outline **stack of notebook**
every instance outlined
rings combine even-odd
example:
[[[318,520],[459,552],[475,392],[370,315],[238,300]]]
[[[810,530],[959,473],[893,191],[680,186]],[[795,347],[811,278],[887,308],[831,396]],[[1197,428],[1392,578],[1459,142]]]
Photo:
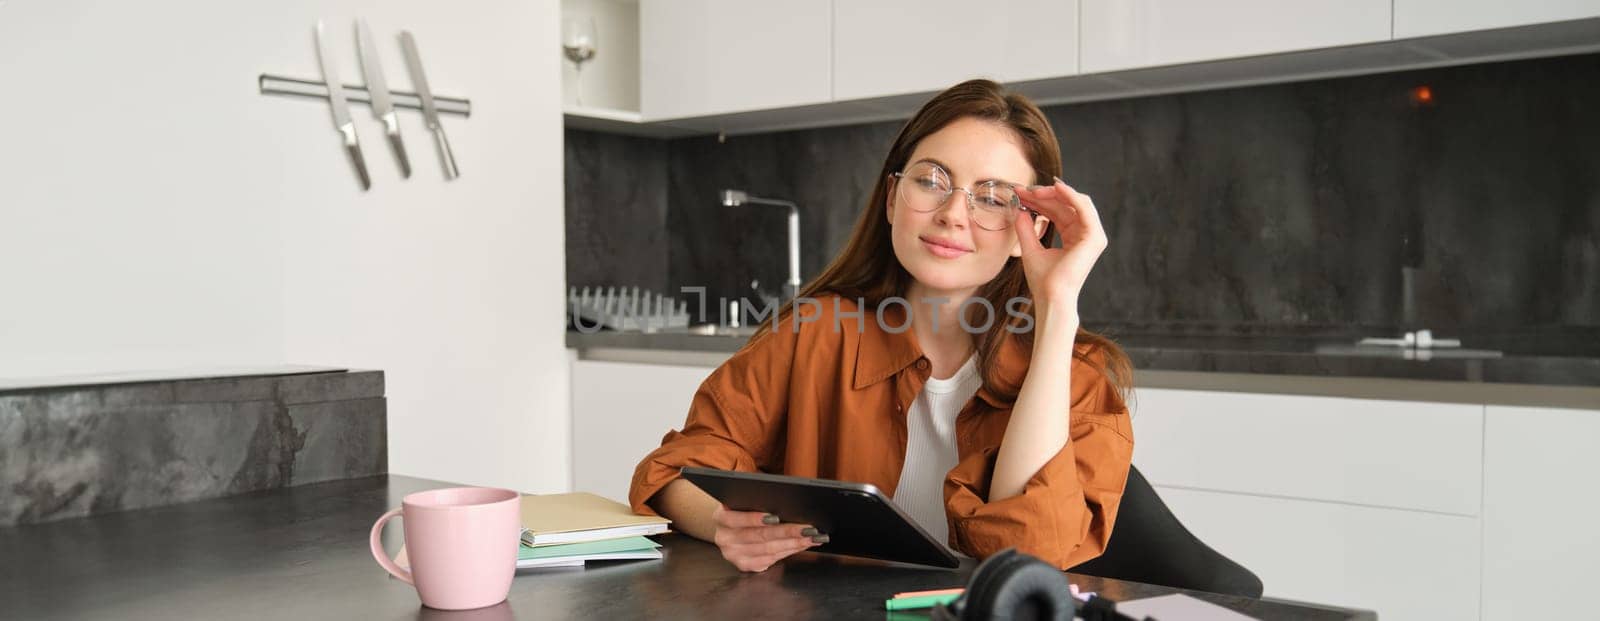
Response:
[[[588,560],[662,559],[659,545],[644,536],[667,532],[670,521],[660,517],[635,515],[626,505],[587,492],[523,496],[521,510],[523,528],[517,568],[581,566]]]

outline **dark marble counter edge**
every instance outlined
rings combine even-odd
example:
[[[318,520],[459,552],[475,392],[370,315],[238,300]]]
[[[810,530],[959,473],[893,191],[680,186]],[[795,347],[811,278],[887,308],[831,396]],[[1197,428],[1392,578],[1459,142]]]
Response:
[[[1440,359],[1421,361],[1392,358],[1271,351],[1182,349],[1151,346],[1147,336],[1141,344],[1125,346],[1136,367],[1136,385],[1142,387],[1405,400],[1514,406],[1575,408],[1600,410],[1600,357],[1509,356],[1495,359]],[[568,332],[565,343],[582,359],[714,367],[744,344],[746,337],[606,332],[588,334]]]
[[[0,378],[0,394],[37,391],[169,382],[235,379],[258,377],[276,377],[330,373],[357,372],[362,370],[343,367],[287,364],[283,365],[198,367],[177,369],[131,371],[36,377]]]
[[[147,403],[181,403],[258,400],[276,398],[290,404],[332,400],[382,397],[385,393],[384,372],[377,370],[351,369],[325,367],[304,367],[264,373],[202,375],[168,378],[153,377],[115,381],[66,383],[29,387],[11,387],[0,389],[0,400],[75,393],[95,392],[97,402],[129,405]]]

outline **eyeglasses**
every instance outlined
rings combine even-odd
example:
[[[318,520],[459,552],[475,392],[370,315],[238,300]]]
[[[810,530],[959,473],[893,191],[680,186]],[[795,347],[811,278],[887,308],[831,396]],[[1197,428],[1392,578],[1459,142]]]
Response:
[[[985,230],[1000,231],[1009,229],[1014,219],[1014,210],[1020,209],[1032,214],[1032,210],[1022,205],[1013,184],[992,180],[976,184],[972,189],[955,187],[948,174],[941,166],[928,162],[918,162],[905,171],[893,173],[889,176],[897,179],[896,193],[899,200],[915,211],[926,213],[943,208],[957,189],[966,194],[970,217],[974,224]]]

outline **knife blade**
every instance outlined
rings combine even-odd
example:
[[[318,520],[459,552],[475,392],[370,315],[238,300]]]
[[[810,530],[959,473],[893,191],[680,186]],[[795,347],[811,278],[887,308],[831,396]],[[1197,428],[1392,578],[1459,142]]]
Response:
[[[370,189],[370,181],[353,122],[350,116],[342,84],[339,78],[336,60],[327,43],[323,21],[319,20],[315,32],[319,60],[327,87],[334,124],[341,134],[346,151],[359,177],[363,190]]]
[[[400,132],[398,121],[375,42],[366,20],[362,19],[357,22],[358,49],[374,115],[383,123],[388,142],[400,168],[403,178],[409,178],[411,169]]]
[[[426,123],[433,135],[441,157],[446,179],[453,179],[459,177],[459,172],[443,128],[440,122],[437,109],[422,66],[414,38],[410,31],[402,31],[400,37],[409,72],[415,89],[422,105]]]

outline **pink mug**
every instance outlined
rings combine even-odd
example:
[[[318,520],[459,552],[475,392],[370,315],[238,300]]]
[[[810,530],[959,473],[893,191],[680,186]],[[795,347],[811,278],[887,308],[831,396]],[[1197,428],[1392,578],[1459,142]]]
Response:
[[[521,528],[520,495],[512,490],[492,488],[458,487],[417,492],[403,497],[402,507],[386,512],[373,526],[370,537],[371,551],[378,563],[392,575],[414,586],[423,605],[442,610],[461,610],[487,607],[506,600],[515,573]],[[386,553],[381,544],[381,534],[386,522],[397,516],[403,517],[403,532],[410,569],[401,568]]]

